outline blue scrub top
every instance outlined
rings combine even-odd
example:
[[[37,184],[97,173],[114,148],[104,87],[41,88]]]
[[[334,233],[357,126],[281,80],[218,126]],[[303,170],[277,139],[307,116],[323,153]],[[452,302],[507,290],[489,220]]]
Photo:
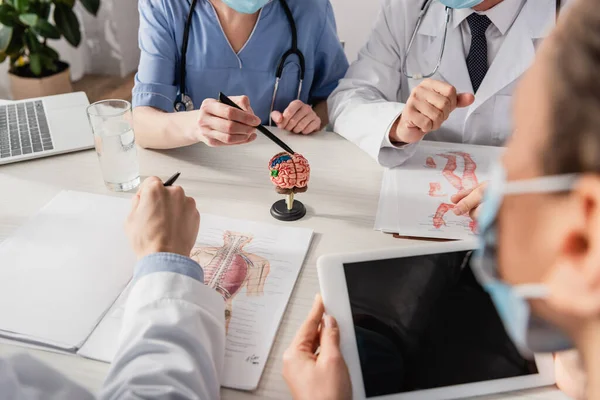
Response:
[[[291,33],[289,24],[279,0],[271,1],[262,9],[254,30],[244,47],[236,54],[231,47],[222,29],[215,10],[209,0],[198,0],[191,28],[186,67],[186,90],[197,110],[206,98],[217,98],[219,91],[229,96],[248,95],[254,112],[264,123],[268,123],[277,66],[282,56],[291,46]],[[139,0],[140,22],[139,41],[141,57],[133,94],[133,106],[150,106],[172,113],[179,88],[179,75],[184,27],[190,5],[190,0]],[[298,29],[298,46],[305,56],[306,72],[300,99],[307,104],[313,104],[328,97],[348,69],[348,62],[337,34],[333,10],[329,0],[287,0]],[[274,109],[282,112],[297,98],[300,66],[296,56],[289,56],[286,62]]]

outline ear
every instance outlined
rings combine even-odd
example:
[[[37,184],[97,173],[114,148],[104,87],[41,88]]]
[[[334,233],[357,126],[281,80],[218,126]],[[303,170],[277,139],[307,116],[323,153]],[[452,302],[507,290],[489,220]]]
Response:
[[[567,204],[569,217],[574,219],[571,229],[565,234],[556,264],[545,280],[550,290],[550,296],[549,303],[558,311],[579,319],[586,319],[600,315],[600,177],[593,175],[584,175],[580,180],[571,194]]]

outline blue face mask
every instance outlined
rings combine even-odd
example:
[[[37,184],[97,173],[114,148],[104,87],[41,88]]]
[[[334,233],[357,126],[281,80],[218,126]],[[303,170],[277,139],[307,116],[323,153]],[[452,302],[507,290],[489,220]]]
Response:
[[[533,179],[511,182],[506,182],[505,170],[499,164],[493,173],[487,189],[478,222],[480,247],[473,260],[473,272],[479,281],[490,296],[509,336],[523,355],[530,356],[536,352],[554,352],[574,348],[572,341],[558,328],[542,319],[531,315],[529,299],[545,299],[548,295],[548,289],[546,285],[540,284],[527,284],[511,286],[501,281],[498,276],[497,231],[497,217],[504,196],[529,193],[552,193],[568,191],[572,188],[577,176],[573,175],[550,176]]]
[[[249,14],[254,14],[262,8],[272,0],[222,0],[226,5],[240,13]]]
[[[474,7],[482,3],[485,0],[439,0],[440,2],[441,3],[447,7],[455,9],[459,9],[470,8]]]

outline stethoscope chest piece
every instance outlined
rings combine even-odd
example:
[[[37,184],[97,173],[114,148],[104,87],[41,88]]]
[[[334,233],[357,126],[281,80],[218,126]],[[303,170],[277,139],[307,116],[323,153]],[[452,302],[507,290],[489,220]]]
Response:
[[[182,94],[179,100],[175,102],[174,108],[176,112],[189,111],[195,110],[194,109],[194,105],[192,100],[191,97],[186,94]]]

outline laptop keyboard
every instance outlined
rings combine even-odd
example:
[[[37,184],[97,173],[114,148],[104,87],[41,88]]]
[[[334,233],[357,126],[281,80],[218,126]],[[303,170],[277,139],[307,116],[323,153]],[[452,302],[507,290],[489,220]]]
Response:
[[[51,150],[54,148],[42,100],[0,106],[0,158],[5,158]]]

